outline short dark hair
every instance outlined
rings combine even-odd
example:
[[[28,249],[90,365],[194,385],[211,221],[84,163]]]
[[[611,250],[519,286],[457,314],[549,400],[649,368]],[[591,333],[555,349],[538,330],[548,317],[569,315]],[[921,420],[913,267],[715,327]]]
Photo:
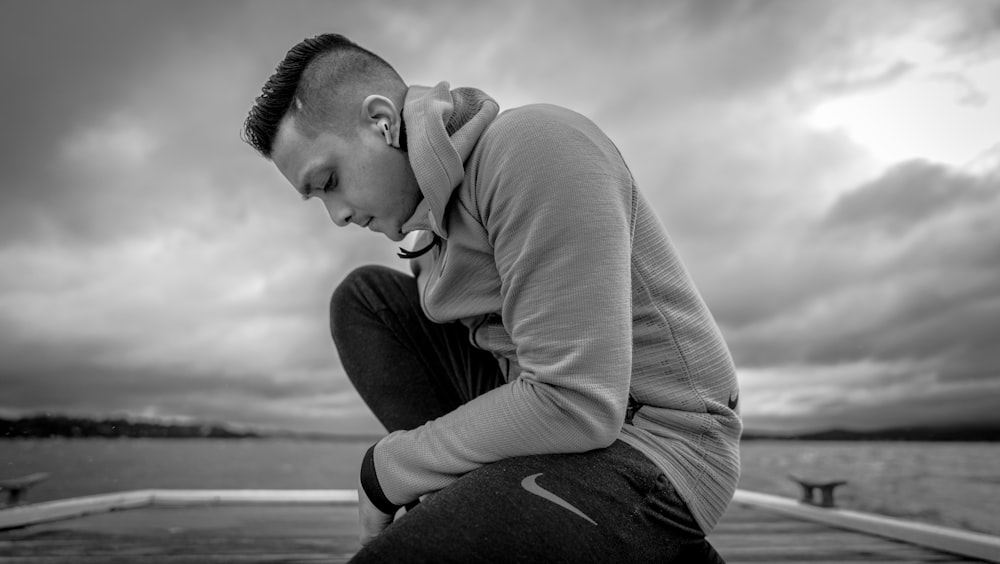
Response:
[[[325,104],[334,86],[363,77],[380,81],[387,80],[398,84],[405,88],[405,84],[393,67],[380,57],[354,43],[342,35],[330,33],[305,39],[290,49],[263,87],[245,121],[241,137],[264,157],[270,159],[277,130],[285,116],[299,113],[325,122],[330,115]]]

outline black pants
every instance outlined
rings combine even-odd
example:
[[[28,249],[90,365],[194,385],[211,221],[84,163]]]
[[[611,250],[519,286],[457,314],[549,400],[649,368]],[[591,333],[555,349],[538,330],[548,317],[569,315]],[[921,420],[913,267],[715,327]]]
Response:
[[[446,488],[424,499],[415,509],[399,515],[393,524],[355,555],[353,562],[556,562],[579,563],[639,562],[722,563],[668,480],[648,458],[620,440],[609,447],[583,453],[522,456],[502,460],[471,471]],[[370,265],[352,272],[335,291],[331,305],[331,329],[343,366],[362,397],[388,431],[415,428],[504,383],[495,358],[470,344],[467,329],[460,324],[434,324],[421,311],[415,278],[394,270]]]

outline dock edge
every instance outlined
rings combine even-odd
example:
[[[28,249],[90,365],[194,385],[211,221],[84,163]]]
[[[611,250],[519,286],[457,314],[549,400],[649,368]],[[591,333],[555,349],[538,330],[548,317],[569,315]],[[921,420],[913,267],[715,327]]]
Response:
[[[10,508],[0,509],[0,530],[26,527],[48,522],[82,517],[91,514],[155,506],[178,507],[205,505],[355,505],[358,499],[356,490],[197,490],[150,489],[128,491],[43,502]],[[774,511],[797,518],[910,543],[943,551],[1000,563],[1000,537],[837,508],[819,508],[789,498],[738,489],[732,502]]]

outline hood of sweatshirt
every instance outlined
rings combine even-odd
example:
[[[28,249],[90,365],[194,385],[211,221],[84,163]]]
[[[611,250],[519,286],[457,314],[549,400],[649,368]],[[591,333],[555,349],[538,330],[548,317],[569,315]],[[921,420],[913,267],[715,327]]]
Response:
[[[500,112],[497,102],[480,90],[472,88],[459,88],[452,90],[448,82],[442,82],[433,87],[411,86],[406,95],[403,110],[409,160],[423,197],[412,216],[402,226],[403,233],[419,230],[429,230],[447,240],[446,214],[447,206],[455,189],[464,180],[464,164],[484,131]]]

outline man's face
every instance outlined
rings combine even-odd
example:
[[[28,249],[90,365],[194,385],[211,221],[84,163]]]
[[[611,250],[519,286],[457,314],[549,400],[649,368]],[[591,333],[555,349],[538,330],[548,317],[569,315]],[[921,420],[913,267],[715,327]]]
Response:
[[[394,242],[404,238],[401,227],[412,215],[422,196],[405,153],[388,145],[375,128],[362,125],[349,135],[342,135],[327,129],[313,138],[300,132],[293,119],[285,119],[279,129],[272,147],[272,158],[281,173],[305,199],[316,197],[322,201],[332,221],[341,227],[352,223],[382,233]]]

